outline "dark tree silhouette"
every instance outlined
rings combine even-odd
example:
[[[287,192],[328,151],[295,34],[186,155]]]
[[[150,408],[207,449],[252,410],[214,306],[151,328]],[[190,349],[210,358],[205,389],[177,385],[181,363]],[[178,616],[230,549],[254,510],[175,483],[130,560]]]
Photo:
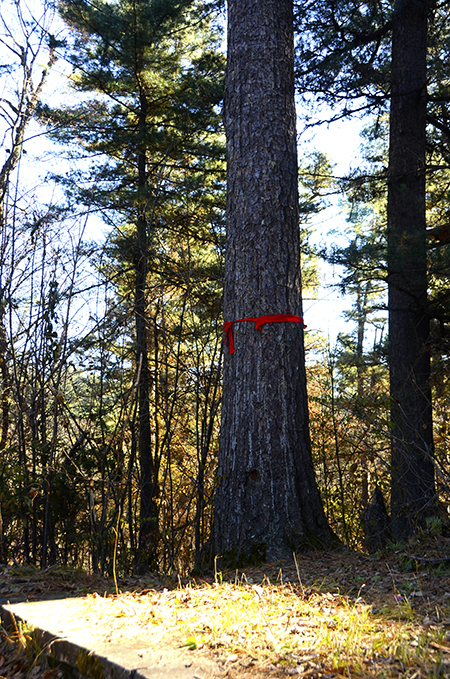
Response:
[[[433,513],[433,504],[435,492],[434,478],[432,417],[430,378],[430,354],[427,346],[430,330],[429,314],[427,306],[427,265],[425,199],[426,112],[427,102],[427,27],[430,2],[426,0],[397,0],[394,7],[392,45],[392,89],[391,94],[388,193],[388,276],[389,298],[389,353],[392,432],[391,447],[391,515],[393,536],[398,538],[408,536],[416,522]]]

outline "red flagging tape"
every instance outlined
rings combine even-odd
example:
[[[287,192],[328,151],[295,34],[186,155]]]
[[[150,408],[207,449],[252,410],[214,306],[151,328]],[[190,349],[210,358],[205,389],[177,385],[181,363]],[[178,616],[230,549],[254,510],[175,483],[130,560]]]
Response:
[[[243,318],[223,323],[223,328],[225,337],[224,338],[225,345],[229,345],[229,354],[234,354],[234,342],[232,324],[245,321],[251,321],[255,322],[255,329],[261,330],[261,326],[266,323],[283,322],[302,323],[304,326],[304,321],[300,316],[289,314],[278,314],[274,315],[270,315],[253,318]]]

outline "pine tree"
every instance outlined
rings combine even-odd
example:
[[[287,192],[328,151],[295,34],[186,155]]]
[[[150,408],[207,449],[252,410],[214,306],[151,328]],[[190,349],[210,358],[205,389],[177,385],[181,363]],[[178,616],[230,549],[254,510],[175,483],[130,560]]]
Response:
[[[160,229],[177,230],[186,220],[186,195],[202,194],[202,181],[210,192],[216,190],[207,175],[218,171],[221,160],[219,104],[222,96],[223,57],[217,50],[217,33],[212,30],[207,7],[188,0],[153,1],[125,0],[115,3],[102,1],[67,0],[60,2],[60,13],[73,30],[67,56],[74,68],[73,84],[76,89],[89,95],[86,102],[54,111],[41,107],[40,118],[60,127],[54,135],[61,141],[80,145],[102,159],[91,171],[87,187],[70,184],[69,189],[75,196],[101,211],[103,219],[120,229],[114,237],[116,244],[121,241],[126,261],[133,273],[133,313],[135,325],[135,360],[138,420],[138,443],[140,467],[140,532],[137,568],[155,567],[159,537],[157,497],[159,492],[158,461],[153,450],[149,405],[151,397],[152,376],[149,365],[149,346],[148,279],[153,258],[159,259],[155,235]]]
[[[394,535],[403,537],[434,511],[434,472],[430,384],[431,318],[444,318],[445,294],[436,297],[436,304],[427,297],[428,278],[433,276],[431,269],[440,257],[427,255],[426,205],[425,183],[427,142],[430,159],[437,152],[436,131],[445,132],[447,91],[444,77],[447,49],[446,26],[447,2],[438,7],[432,2],[400,2],[367,3],[327,2],[298,10],[299,21],[303,19],[304,36],[299,38],[299,74],[307,91],[313,89],[313,75],[318,74],[317,95],[326,101],[340,105],[335,117],[349,114],[353,110],[376,110],[380,121],[390,103],[390,129],[389,166],[378,177],[388,186],[387,231],[387,251],[379,254],[386,259],[389,290],[389,352],[392,412],[392,518]],[[428,163],[427,179],[429,188],[428,196],[437,196],[432,174],[446,163],[445,152],[436,163]],[[322,56],[316,64],[312,63],[313,50]],[[427,132],[427,123],[433,125],[434,131]],[[434,233],[443,233],[439,225]],[[441,266],[440,276],[446,276]]]
[[[298,214],[298,181],[293,71],[292,2],[230,0],[228,4],[228,57],[225,112],[227,143],[227,227],[224,320],[232,324],[240,319],[283,314],[301,315],[300,252]],[[315,481],[309,436],[302,323],[282,320],[255,329],[255,322],[239,322],[232,326],[235,337],[235,352],[225,354],[221,436],[215,509],[215,546],[217,554],[234,563],[270,558],[313,544],[329,544],[331,539]]]
[[[409,535],[417,522],[422,522],[435,511],[435,496],[429,339],[430,325],[427,296],[426,206],[425,197],[427,78],[427,49],[428,19],[431,3],[426,0],[397,0],[394,7],[392,45],[392,83],[390,113],[390,131],[387,211],[388,225],[389,351],[391,414],[393,427],[391,445],[391,519],[393,536],[400,538]]]

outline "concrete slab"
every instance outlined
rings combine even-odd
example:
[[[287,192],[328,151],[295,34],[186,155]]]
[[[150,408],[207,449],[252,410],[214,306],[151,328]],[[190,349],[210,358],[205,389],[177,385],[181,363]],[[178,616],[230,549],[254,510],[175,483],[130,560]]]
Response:
[[[4,626],[14,625],[14,620],[23,622],[37,630],[41,642],[58,661],[62,661],[77,669],[81,676],[91,679],[156,679],[160,678],[181,679],[208,679],[222,674],[219,666],[210,659],[192,652],[184,645],[185,641],[176,629],[168,629],[163,625],[141,626],[127,622],[126,615],[117,620],[102,616],[88,598],[56,598],[50,600],[4,604],[0,605],[0,613]]]

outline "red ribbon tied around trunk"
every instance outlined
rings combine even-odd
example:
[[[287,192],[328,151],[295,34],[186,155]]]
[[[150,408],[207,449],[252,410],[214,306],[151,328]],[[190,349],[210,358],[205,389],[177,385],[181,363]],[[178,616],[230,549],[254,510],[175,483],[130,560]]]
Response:
[[[303,318],[299,316],[290,314],[277,314],[275,315],[270,315],[253,318],[244,318],[226,322],[223,323],[223,328],[225,337],[224,338],[225,345],[229,345],[229,353],[230,355],[234,353],[234,346],[233,331],[232,327],[234,323],[245,321],[251,321],[255,322],[255,329],[261,330],[261,325],[268,323],[283,322],[300,323],[304,324]]]

